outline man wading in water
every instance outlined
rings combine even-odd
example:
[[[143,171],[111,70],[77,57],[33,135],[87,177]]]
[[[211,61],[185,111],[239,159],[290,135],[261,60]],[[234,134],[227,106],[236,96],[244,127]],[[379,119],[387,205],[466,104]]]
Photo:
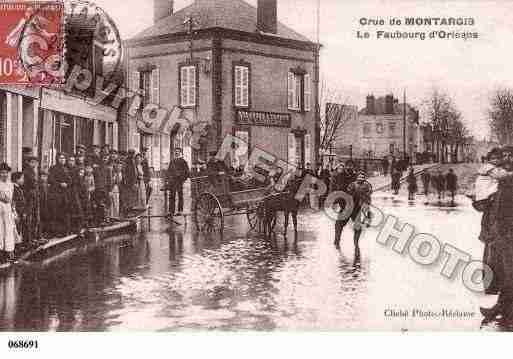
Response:
[[[357,263],[360,259],[360,254],[359,241],[363,229],[363,225],[368,224],[371,216],[370,215],[369,205],[371,204],[371,199],[372,189],[371,185],[367,182],[365,173],[360,172],[357,177],[356,181],[352,182],[347,188],[347,193],[353,197],[353,208],[350,215],[342,216],[341,213],[345,210],[342,207],[339,215],[345,218],[337,219],[335,226],[335,246],[339,249],[340,237],[342,230],[349,220],[352,219],[353,223],[354,237],[353,235],[354,247],[354,259]]]

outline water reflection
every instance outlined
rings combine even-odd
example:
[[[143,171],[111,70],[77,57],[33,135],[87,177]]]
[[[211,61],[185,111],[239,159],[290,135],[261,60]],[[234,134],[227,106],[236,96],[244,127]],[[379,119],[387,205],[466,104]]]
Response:
[[[232,233],[221,237],[217,234],[201,234],[182,227],[152,226],[152,231],[132,236],[115,237],[99,244],[91,243],[68,250],[39,262],[0,273],[0,330],[70,331],[134,329],[149,330],[208,329],[234,329],[319,328],[327,329],[338,327],[351,306],[365,290],[366,264],[361,267],[354,266],[351,259],[343,257],[326,242],[318,239],[312,231],[302,231],[296,239],[279,236],[270,240],[259,237]],[[340,296],[344,296],[344,303],[340,304]]]

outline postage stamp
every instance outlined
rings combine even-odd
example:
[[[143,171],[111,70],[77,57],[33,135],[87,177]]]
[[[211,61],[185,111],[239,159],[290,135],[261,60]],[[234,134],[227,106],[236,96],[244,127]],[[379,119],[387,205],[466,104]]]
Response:
[[[64,77],[61,70],[64,47],[64,4],[59,1],[9,1],[0,3],[0,16],[2,20],[0,24],[0,84],[23,85],[33,84],[46,85],[61,83]]]

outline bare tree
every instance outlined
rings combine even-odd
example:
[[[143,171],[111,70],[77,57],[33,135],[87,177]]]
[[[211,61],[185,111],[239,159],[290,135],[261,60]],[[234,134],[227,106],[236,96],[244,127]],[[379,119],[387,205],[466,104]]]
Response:
[[[347,99],[344,100],[339,90],[328,88],[325,81],[322,81],[320,89],[320,104],[321,108],[320,119],[320,131],[321,135],[320,150],[328,152],[333,148],[339,137],[341,129],[351,117],[351,106],[347,104]]]
[[[495,91],[492,96],[489,110],[490,122],[490,126],[492,131],[497,137],[500,144],[505,145],[511,145],[513,140],[512,132],[513,130],[513,90],[508,88],[502,88]]]
[[[441,162],[445,162],[450,152],[453,159],[457,158],[458,149],[468,137],[468,132],[462,120],[461,112],[457,109],[449,95],[435,88],[425,102],[424,100],[424,105],[428,122],[431,128],[432,138],[432,147],[436,154],[436,158]]]

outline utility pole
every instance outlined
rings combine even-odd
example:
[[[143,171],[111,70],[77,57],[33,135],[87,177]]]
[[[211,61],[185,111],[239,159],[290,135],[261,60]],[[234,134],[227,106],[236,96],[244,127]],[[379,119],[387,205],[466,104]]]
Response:
[[[193,57],[193,25],[194,25],[192,16],[190,16],[186,21],[186,23],[188,23],[189,44],[190,59],[192,63]]]
[[[406,92],[404,88],[403,93],[403,158],[406,159]]]
[[[317,0],[316,27],[316,41],[314,53],[314,77],[315,84],[314,88],[315,94],[315,114],[314,137],[314,143],[315,153],[314,162],[315,162],[314,169],[319,161],[320,139],[320,104],[319,100],[320,74],[320,58],[319,60],[320,52],[320,0]]]

